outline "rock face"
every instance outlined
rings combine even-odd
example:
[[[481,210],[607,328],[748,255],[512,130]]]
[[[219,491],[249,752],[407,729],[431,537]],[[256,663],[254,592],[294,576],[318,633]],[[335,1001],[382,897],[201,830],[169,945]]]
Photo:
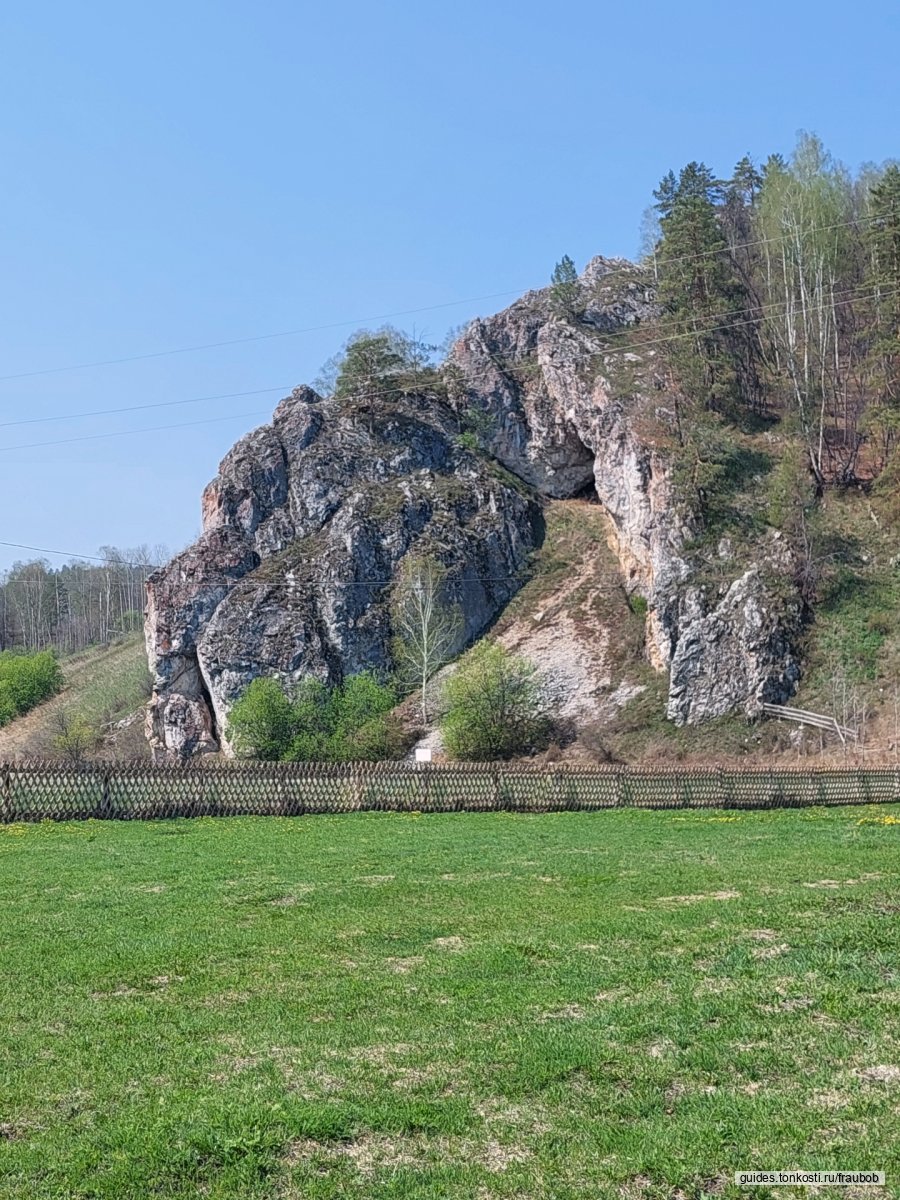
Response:
[[[771,587],[765,581],[760,565],[754,565],[730,585],[723,599],[708,612],[701,596],[689,590],[682,621],[684,628],[671,663],[667,716],[678,724],[695,724],[736,711],[743,711],[749,716],[757,715],[765,702],[781,703],[792,694],[800,674],[795,647],[800,628],[800,605],[779,603]]]
[[[203,536],[149,580],[146,637],[155,684],[147,728],[155,757],[185,757],[221,746],[230,705],[253,677],[272,673],[292,682],[308,675],[333,682],[365,668],[387,669],[390,662],[390,588],[402,558],[410,552],[434,553],[449,567],[451,592],[466,617],[461,646],[484,631],[520,586],[523,568],[542,535],[541,500],[592,495],[601,503],[626,592],[646,601],[646,650],[653,667],[670,675],[668,714],[676,723],[695,723],[739,709],[751,714],[766,700],[784,701],[799,676],[795,649],[800,607],[777,598],[764,568],[741,572],[713,603],[695,583],[687,544],[697,531],[676,503],[666,453],[646,431],[646,413],[665,415],[669,386],[651,340],[639,352],[623,350],[616,337],[659,316],[652,291],[642,271],[623,260],[592,260],[580,279],[581,301],[576,321],[556,314],[550,291],[528,293],[504,312],[471,323],[451,351],[445,371],[450,400],[408,395],[358,408],[300,387],[277,407],[272,422],[237,442],[203,496]]]
[[[411,397],[363,410],[300,388],[277,407],[272,423],[242,438],[226,457],[203,497],[203,533],[198,542],[149,579],[146,639],[155,684],[148,715],[148,734],[155,758],[186,757],[221,746],[229,706],[254,677],[270,673],[294,682],[308,674],[333,683],[364,669],[387,669],[390,664],[390,588],[400,562],[409,552],[436,554],[448,568],[450,598],[460,604],[465,618],[460,647],[480,634],[518,589],[521,571],[542,533],[541,508],[528,488],[460,445],[453,415],[436,401]]]
[[[665,383],[652,346],[640,354],[616,349],[596,333],[616,333],[654,320],[659,314],[645,276],[627,261],[596,258],[580,277],[583,311],[576,323],[553,316],[547,293],[530,293],[499,315],[473,322],[452,350],[452,361],[464,384],[458,406],[478,411],[490,452],[548,497],[565,497],[592,488],[609,517],[610,541],[620,563],[626,589],[647,600],[647,657],[657,670],[670,672],[669,717],[678,724],[695,723],[739,709],[752,716],[764,701],[784,701],[793,691],[799,672],[794,647],[799,629],[799,605],[784,605],[758,570],[737,579],[720,601],[710,607],[689,581],[693,572],[684,548],[696,532],[689,516],[678,512],[666,457],[642,431],[642,413],[666,405]]]

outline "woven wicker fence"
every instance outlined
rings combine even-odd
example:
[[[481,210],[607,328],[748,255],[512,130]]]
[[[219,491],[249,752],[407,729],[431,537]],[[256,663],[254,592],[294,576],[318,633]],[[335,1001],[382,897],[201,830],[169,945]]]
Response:
[[[235,764],[207,766],[92,765],[68,766],[54,763],[0,764],[0,823],[95,818],[128,820],[207,816],[336,814],[363,811],[417,811],[425,813],[480,811],[545,812],[618,808],[767,808],[900,802],[900,768],[864,769],[631,769],[596,766],[507,764],[418,764],[394,763],[347,764]]]

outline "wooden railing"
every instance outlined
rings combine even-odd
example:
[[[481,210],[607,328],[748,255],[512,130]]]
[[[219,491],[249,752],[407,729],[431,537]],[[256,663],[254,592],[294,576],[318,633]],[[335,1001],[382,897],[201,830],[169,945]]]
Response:
[[[824,730],[835,734],[844,745],[848,739],[854,741],[858,740],[858,732],[850,727],[840,725],[834,717],[815,713],[800,709],[767,703],[762,706],[763,712],[769,716],[790,720]]]

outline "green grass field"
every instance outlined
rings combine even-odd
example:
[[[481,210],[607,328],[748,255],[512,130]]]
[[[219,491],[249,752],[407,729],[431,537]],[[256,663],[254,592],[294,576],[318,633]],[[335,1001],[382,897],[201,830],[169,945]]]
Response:
[[[737,1190],[729,1180],[736,1168],[874,1168],[888,1171],[889,1195],[900,1195],[900,821],[896,807],[747,813],[622,811],[549,815],[382,815],[129,824],[101,823],[0,827],[0,898],[4,957],[0,977],[0,1197],[390,1198],[642,1198],[761,1195]]]

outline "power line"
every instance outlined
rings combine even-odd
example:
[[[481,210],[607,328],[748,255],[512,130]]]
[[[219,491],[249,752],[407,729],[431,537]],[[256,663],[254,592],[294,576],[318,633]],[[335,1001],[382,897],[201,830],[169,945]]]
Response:
[[[101,556],[79,554],[67,551],[63,551],[30,545],[4,541],[0,541],[0,546],[17,549],[29,550],[34,552],[72,559],[97,562],[109,566],[124,566],[141,569],[147,568],[150,564],[142,564],[119,560],[112,562],[108,559]]]
[[[514,295],[533,290],[543,290],[546,285],[539,289],[509,289],[487,294],[373,316],[217,341],[151,352],[9,374],[0,376],[0,382],[5,382],[174,356],[190,353],[289,337],[381,321]],[[762,238],[668,259],[667,265],[693,261],[717,255],[784,241],[793,235],[785,234],[781,236]],[[826,232],[847,227],[871,224],[875,217],[860,217],[821,226],[812,226],[803,233]],[[641,269],[638,265],[629,264],[627,270],[611,271],[603,278],[610,281],[618,275],[633,274]]]
[[[73,413],[0,422],[0,428],[65,421],[169,407],[181,406],[224,399],[238,398],[275,392],[289,392],[290,386],[283,386],[262,388],[239,392],[207,395],[180,400],[176,400]]]
[[[718,315],[729,317],[752,311],[756,316],[744,321],[728,320],[723,324],[704,327],[653,339],[628,346],[608,347],[575,357],[570,361],[579,363],[618,354],[632,354],[675,342],[739,328],[754,324],[761,314],[790,306],[792,301],[778,301],[765,305],[758,305]],[[10,446],[0,446],[0,453],[11,451],[39,448],[187,428],[258,416],[270,416],[269,410],[256,410],[251,412],[145,428],[92,434]],[[900,293],[899,288],[891,291],[837,293],[844,298],[805,306],[805,312],[818,312],[873,298],[890,298]],[[406,387],[394,387],[351,393],[342,399],[360,401],[409,394],[410,389]],[[136,407],[143,409],[196,401],[190,400],[140,406]],[[288,389],[268,388],[234,395],[249,395]],[[466,377],[470,379],[485,378],[485,371]],[[123,412],[130,409],[112,410]]]
[[[0,447],[0,451],[31,448],[35,446],[55,445],[101,438],[123,436],[135,433],[153,432],[261,415],[258,411],[254,412],[173,425],[155,427],[151,429],[119,431],[114,433],[99,434],[16,447]],[[79,554],[5,541],[0,541],[0,546],[27,550],[70,558],[107,563],[107,559],[96,556]],[[347,399],[364,399],[406,393],[407,389],[395,388],[355,394]],[[647,345],[676,340],[683,336],[694,337],[719,330],[733,328],[734,323],[661,339]],[[851,296],[841,301],[828,302],[817,306],[807,306],[806,311],[817,311],[844,304],[866,297]],[[459,582],[499,582],[519,578],[519,576],[481,577],[460,580]],[[363,585],[385,585],[392,580],[362,580],[358,581],[345,581],[348,586]],[[899,287],[893,291],[877,293],[882,297],[889,298],[900,293]],[[140,567],[147,565],[120,561],[118,565]],[[615,352],[601,350],[600,354]]]
[[[35,448],[56,446],[93,440],[106,439],[185,428],[253,417],[270,415],[268,410],[254,410],[256,411],[181,423],[93,434],[40,442],[0,447],[0,452],[16,451]]]
[[[610,346],[575,357],[570,361],[579,363],[618,354],[631,354],[674,342],[752,325],[764,314],[791,306],[792,301],[779,300],[763,305],[758,304],[717,314],[728,319],[724,324],[703,327],[644,341],[632,346]],[[232,393],[218,394],[175,401],[155,402],[141,405],[40,418],[32,418],[0,423],[0,428],[78,419],[192,404],[214,400],[289,391],[288,385]],[[80,436],[0,448],[0,452],[19,449],[40,448],[64,444],[204,425],[244,417],[269,415],[265,409],[251,412],[169,425]],[[805,312],[815,312],[869,299],[893,297],[897,291],[863,293],[852,291],[836,293],[839,299],[827,301],[820,305],[806,306]],[[352,393],[344,398],[348,400],[364,400],[408,393],[409,389],[397,387]],[[468,379],[482,379],[486,376],[484,371],[472,373]],[[731,318],[745,314],[754,314],[748,320],[736,321]],[[631,332],[626,326],[621,332]]]
[[[361,326],[370,323],[492,299],[521,294],[522,289],[510,289],[503,291],[384,314],[305,327],[158,351],[56,367],[39,369],[0,376],[0,382],[5,382],[48,375],[168,357],[211,349],[227,347],[301,335],[307,333],[324,331],[356,325]]]
[[[84,554],[4,541],[0,541],[0,546],[25,550],[72,559],[96,562],[109,567],[121,566],[153,571],[158,567],[145,563],[141,564],[119,559],[111,561],[101,556]],[[505,582],[521,579],[521,574],[496,577],[462,577],[454,582],[463,583]],[[396,582],[393,578],[379,579],[343,580],[343,586],[385,586]],[[22,582],[35,583],[40,581],[12,580],[13,584]]]

